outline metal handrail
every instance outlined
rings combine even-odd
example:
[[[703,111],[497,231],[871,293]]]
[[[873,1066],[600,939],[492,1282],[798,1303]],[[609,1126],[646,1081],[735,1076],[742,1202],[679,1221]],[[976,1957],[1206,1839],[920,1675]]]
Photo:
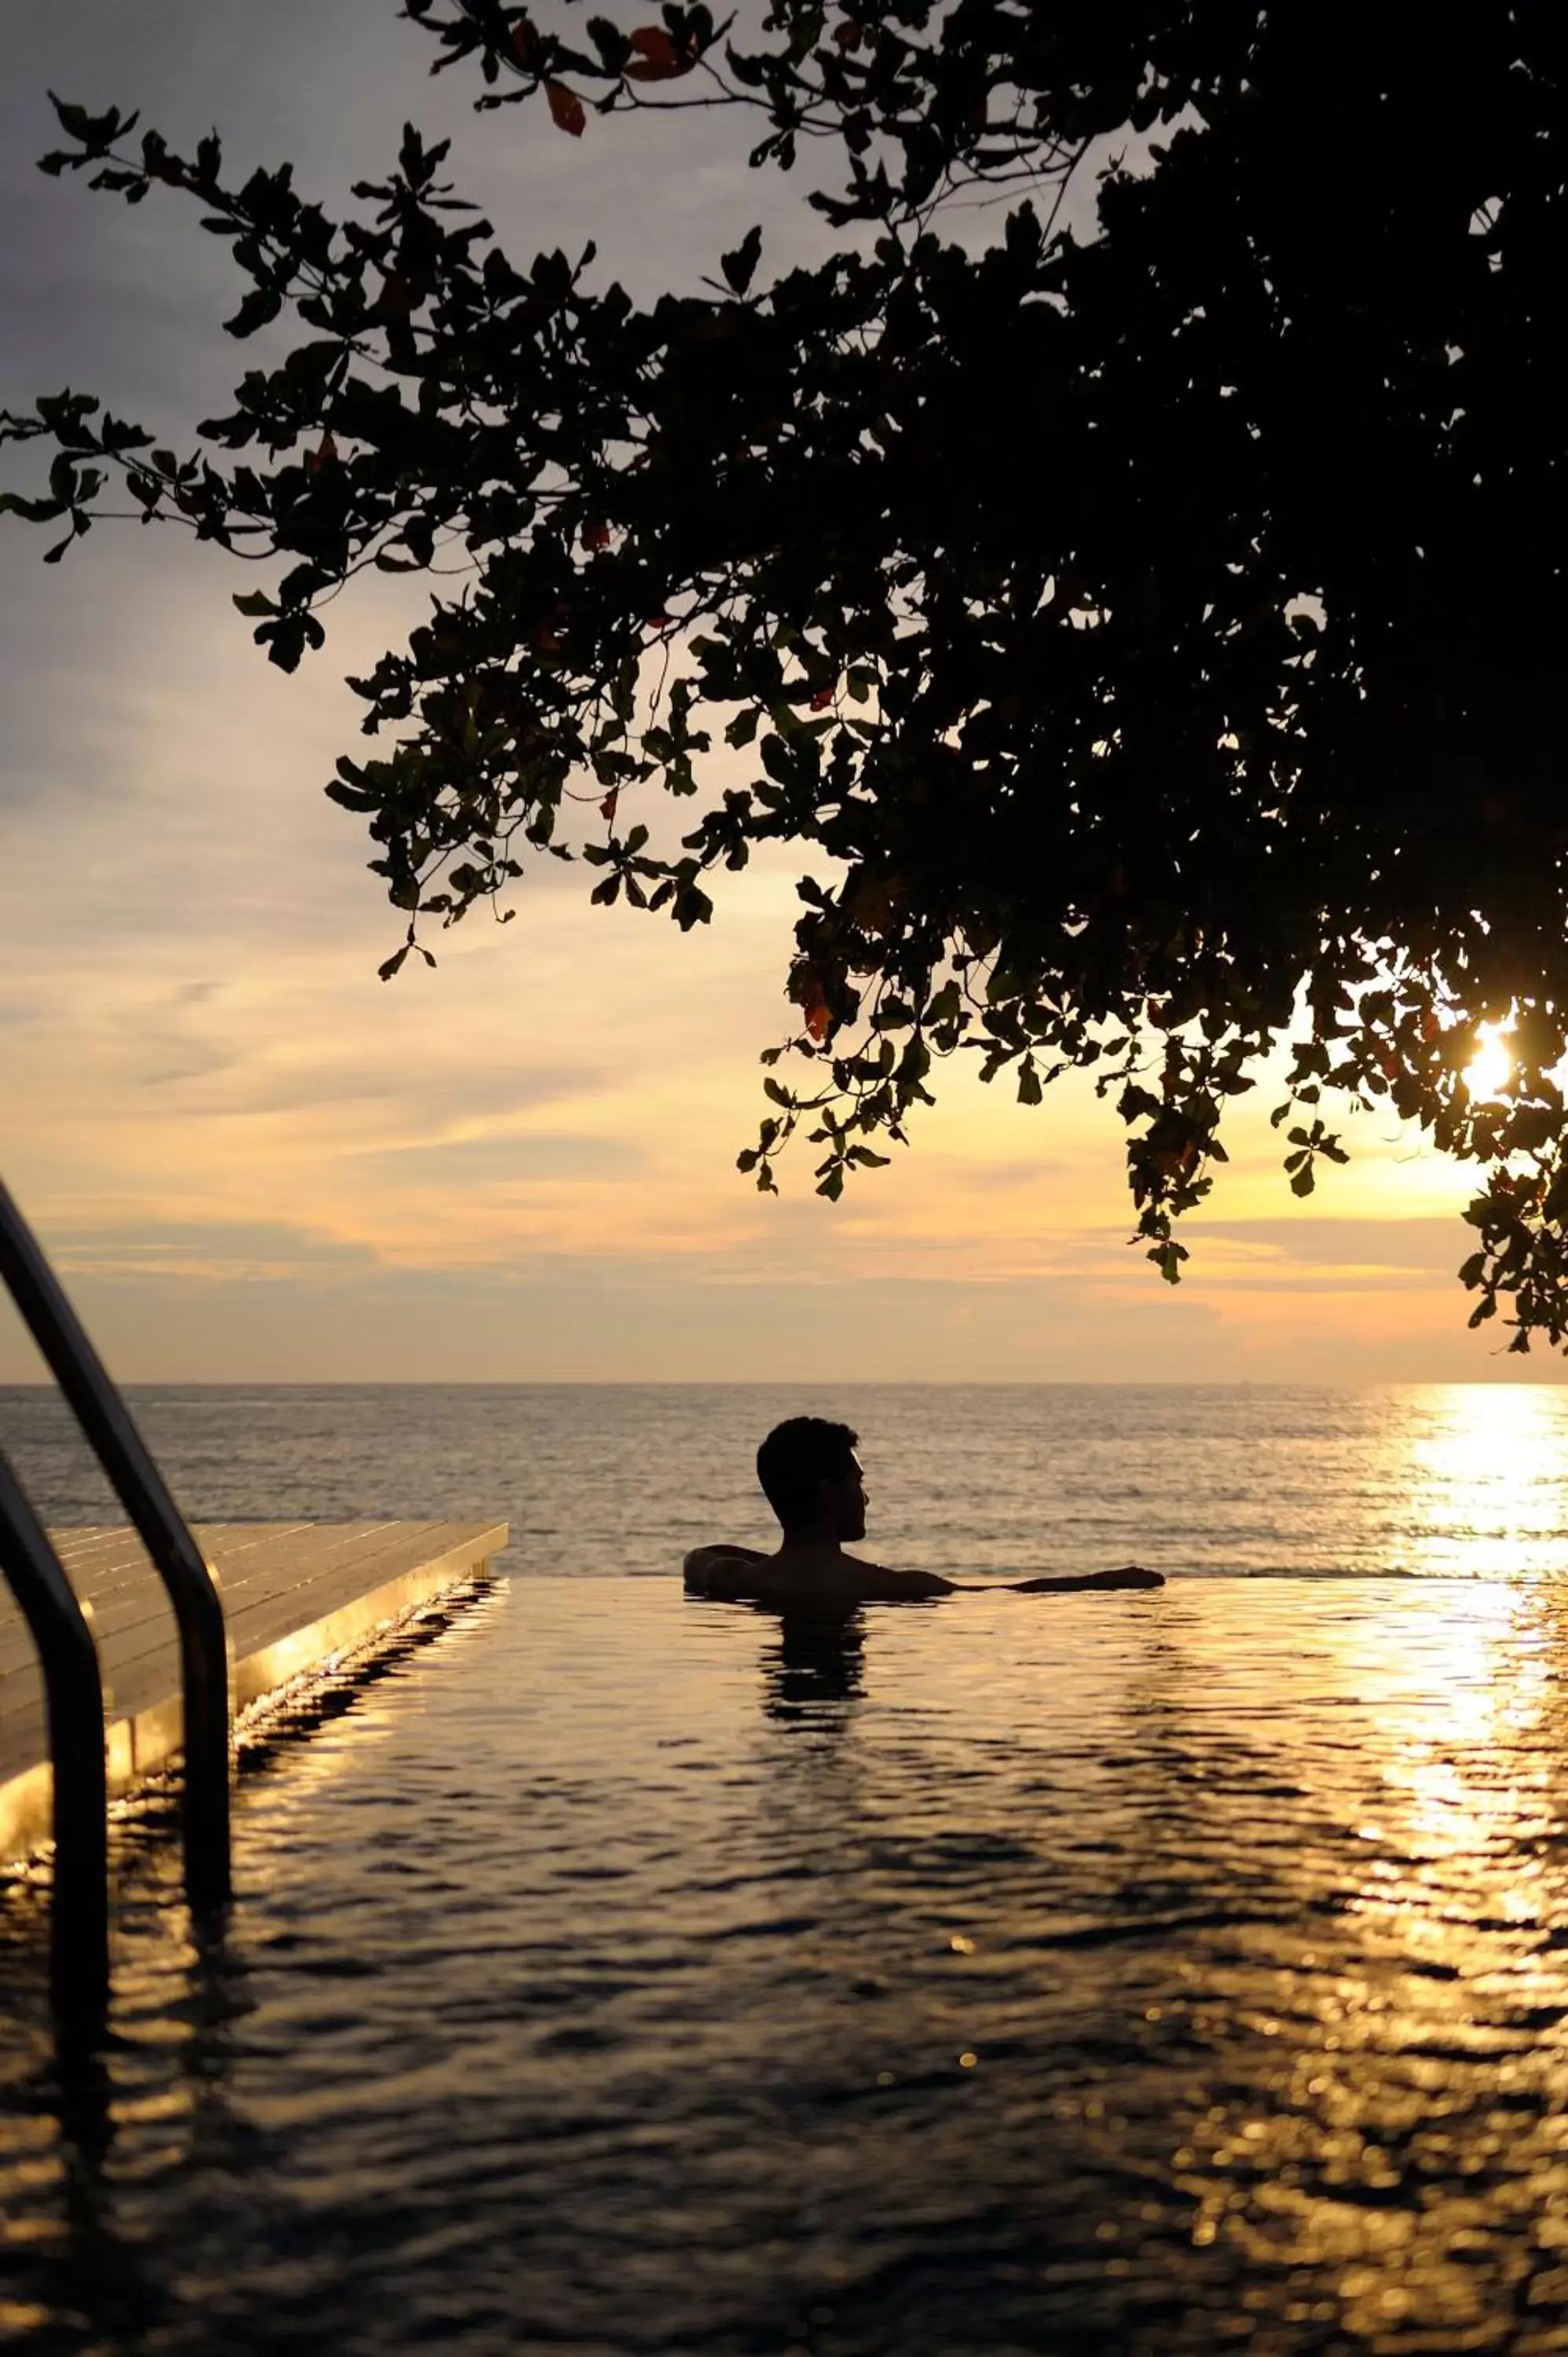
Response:
[[[86,1616],[11,1466],[0,1450],[0,1563],[36,1642],[44,1679],[50,1758],[55,1852],[50,1930],[50,1985],[55,2005],[62,2015],[102,2014],[109,1992],[107,1806],[102,1686],[97,1653]]]
[[[112,1379],[106,1372],[35,1236],[5,1185],[0,1181],[0,1275],[163,1580],[176,1617],[180,1649],[184,1723],[182,1822],[186,1893],[194,1909],[221,1907],[231,1896],[230,1792],[230,1660],[224,1617],[215,1580]]]

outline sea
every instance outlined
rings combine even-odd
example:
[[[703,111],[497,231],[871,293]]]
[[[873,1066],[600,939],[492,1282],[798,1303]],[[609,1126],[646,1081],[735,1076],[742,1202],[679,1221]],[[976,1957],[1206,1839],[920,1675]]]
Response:
[[[52,2034],[44,1991],[45,1867],[0,1888],[0,2342],[40,2357],[1439,2357],[1568,2348],[1568,1394],[1504,1383],[1396,1390],[876,1386],[157,1389],[133,1405],[192,1519],[508,1519],[501,1576],[408,1626],[378,1659],[301,1690],[246,1740],[235,1790],[236,1901],[221,1922],[186,1914],[170,1795],[157,1788],[114,1823],[114,2001],[107,2041],[83,2049]],[[682,1596],[678,1558],[697,1539],[767,1537],[751,1458],[772,1421],[809,1410],[855,1427],[872,1495],[867,1550],[995,1588],[823,1624]],[[0,1392],[0,1440],[53,1523],[114,1518],[52,1399]],[[1006,1577],[1135,1560],[1169,1575],[1159,1591],[1012,1596]]]
[[[135,1414],[190,1520],[507,1519],[513,1535],[505,1567],[517,1576],[672,1577],[686,1548],[714,1537],[770,1545],[776,1534],[754,1477],[757,1442],[781,1418],[810,1412],[849,1423],[857,1433],[870,1495],[866,1554],[972,1578],[1088,1569],[1133,1560],[1178,1577],[1563,1577],[1568,1574],[1568,1386],[1498,1383],[1353,1390],[1101,1385],[639,1385],[148,1387],[129,1393]],[[58,1398],[45,1388],[0,1387],[0,1437],[46,1521],[58,1524],[123,1520]]]

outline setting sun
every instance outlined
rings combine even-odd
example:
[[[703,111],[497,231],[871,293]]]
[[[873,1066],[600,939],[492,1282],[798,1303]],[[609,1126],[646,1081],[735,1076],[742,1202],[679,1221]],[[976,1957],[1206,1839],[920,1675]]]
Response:
[[[1481,1045],[1464,1071],[1463,1078],[1471,1097],[1479,1101],[1501,1094],[1514,1073],[1514,1058],[1506,1039],[1511,1026],[1484,1021],[1477,1028]]]

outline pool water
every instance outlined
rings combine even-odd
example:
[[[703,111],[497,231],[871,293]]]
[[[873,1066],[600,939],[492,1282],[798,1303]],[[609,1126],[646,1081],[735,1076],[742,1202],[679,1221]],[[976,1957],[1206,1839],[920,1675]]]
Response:
[[[452,2352],[692,2357],[1004,2357],[1568,2350],[1568,1589],[1476,1581],[1181,1581],[1153,1596],[962,1598],[826,1628],[682,1598],[673,1582],[582,1577],[502,1584],[382,1668],[303,1709],[241,1781],[236,1825],[240,1899],[224,1936],[196,1945],[177,1900],[177,1854],[154,1824],[123,1832],[113,2040],[101,2066],[52,2055],[28,1906],[2,1909],[4,2331],[20,2351]]]

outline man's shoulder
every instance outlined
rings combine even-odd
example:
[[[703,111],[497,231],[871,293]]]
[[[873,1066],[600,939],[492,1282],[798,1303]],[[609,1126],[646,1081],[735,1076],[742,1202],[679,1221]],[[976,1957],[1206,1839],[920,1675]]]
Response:
[[[844,1554],[839,1558],[846,1589],[865,1601],[917,1600],[949,1593],[953,1584],[940,1576],[918,1570],[900,1569]]]

